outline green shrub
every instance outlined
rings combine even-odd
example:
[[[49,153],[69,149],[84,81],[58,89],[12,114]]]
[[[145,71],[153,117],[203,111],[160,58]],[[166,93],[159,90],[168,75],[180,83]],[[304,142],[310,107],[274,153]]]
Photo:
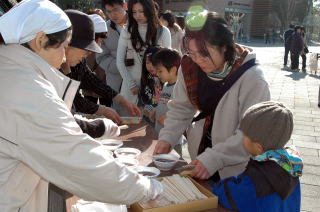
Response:
[[[85,12],[94,7],[92,0],[57,0],[55,1],[63,10],[70,9],[74,9],[79,10]]]

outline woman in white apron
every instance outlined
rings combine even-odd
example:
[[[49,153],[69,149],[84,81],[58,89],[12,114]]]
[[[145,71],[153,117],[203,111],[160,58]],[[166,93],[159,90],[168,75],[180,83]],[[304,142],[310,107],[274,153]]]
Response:
[[[34,211],[41,212],[47,212],[48,198],[48,186],[49,182],[69,192],[87,200],[121,204],[129,204],[139,201],[154,198],[162,191],[162,185],[158,182],[145,178],[115,162],[113,156],[101,150],[100,144],[81,130],[70,111],[74,95],[77,90],[79,83],[71,80],[57,70],[65,58],[65,49],[68,45],[71,33],[71,23],[67,15],[58,7],[48,0],[24,0],[0,18],[0,125],[0,212],[7,212],[15,211],[26,212]]]

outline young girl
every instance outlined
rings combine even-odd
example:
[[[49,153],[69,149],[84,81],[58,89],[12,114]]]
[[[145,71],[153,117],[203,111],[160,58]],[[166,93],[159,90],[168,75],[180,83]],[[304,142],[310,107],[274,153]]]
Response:
[[[172,14],[172,12],[168,10],[160,15],[160,19],[161,23],[169,29],[171,34],[172,48],[176,50],[181,54],[182,54],[182,41],[184,34],[183,30],[180,27],[177,23],[174,14]]]
[[[156,74],[155,68],[153,67],[151,59],[154,54],[158,52],[162,48],[159,46],[151,46],[146,49],[143,60],[143,62],[141,80],[141,87],[139,93],[139,104],[143,109],[143,114],[148,117],[150,121],[154,122],[154,110],[157,105],[160,95],[160,93],[162,89],[162,85]]]
[[[158,18],[155,14],[155,8],[153,0],[130,0],[128,4],[128,19],[129,17],[128,25],[121,33],[118,45],[117,58],[117,66],[122,77],[123,81],[120,93],[127,99],[133,103],[138,104],[138,94],[140,86],[142,67],[142,60],[145,50],[148,46],[157,44],[166,47],[171,47],[171,42],[170,31],[165,27],[161,26]],[[127,61],[131,58],[131,64],[125,64],[125,60]]]

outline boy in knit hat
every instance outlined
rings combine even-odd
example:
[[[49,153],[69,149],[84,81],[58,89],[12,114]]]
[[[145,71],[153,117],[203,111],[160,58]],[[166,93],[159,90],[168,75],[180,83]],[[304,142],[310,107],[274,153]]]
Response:
[[[240,125],[240,129],[243,133],[243,142],[245,150],[252,155],[244,172],[238,176],[225,179],[213,185],[214,194],[218,196],[220,204],[230,209],[248,212],[252,211],[293,212],[300,212],[301,195],[299,178],[302,174],[302,169],[303,165],[300,155],[293,149],[288,147],[284,147],[290,138],[293,128],[293,116],[290,110],[280,103],[270,101],[254,105],[246,111]]]

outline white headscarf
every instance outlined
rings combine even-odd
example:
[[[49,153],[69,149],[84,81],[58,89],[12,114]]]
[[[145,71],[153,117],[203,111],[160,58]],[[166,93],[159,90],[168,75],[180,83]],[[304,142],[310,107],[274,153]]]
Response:
[[[18,4],[9,11],[0,17],[0,32],[6,44],[18,43],[20,44],[28,42],[35,38],[38,32],[43,32],[47,34],[50,34],[62,31],[70,27],[71,23],[67,15],[57,6],[49,0],[24,0]]]
[[[93,21],[94,25],[95,33],[100,33],[109,31],[107,29],[107,28],[105,20],[99,15],[95,14],[91,14],[93,15],[89,15],[90,19]]]

